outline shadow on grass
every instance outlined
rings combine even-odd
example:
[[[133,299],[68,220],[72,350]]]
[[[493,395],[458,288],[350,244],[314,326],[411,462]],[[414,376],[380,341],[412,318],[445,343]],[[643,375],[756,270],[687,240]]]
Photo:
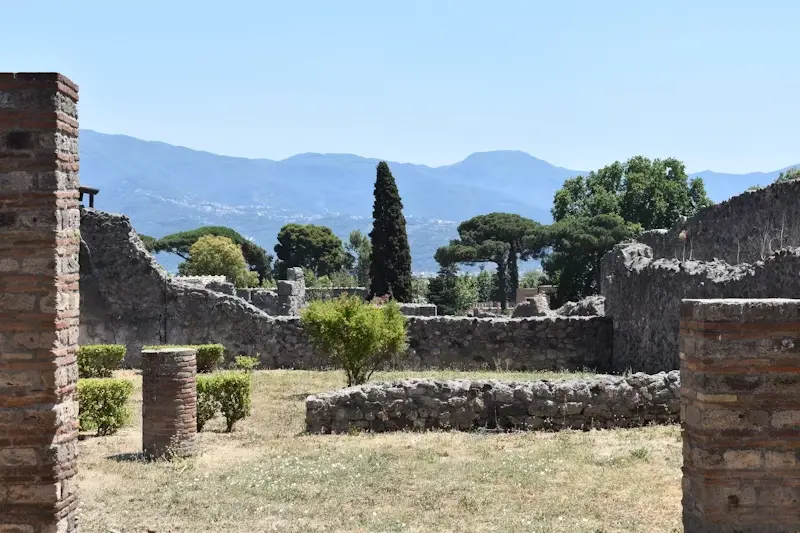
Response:
[[[118,462],[148,462],[143,452],[136,452],[132,453],[124,453],[107,456],[106,459],[112,460]]]
[[[316,393],[299,393],[301,394],[297,394],[287,395],[284,399],[295,401],[304,401],[310,396],[314,395]]]

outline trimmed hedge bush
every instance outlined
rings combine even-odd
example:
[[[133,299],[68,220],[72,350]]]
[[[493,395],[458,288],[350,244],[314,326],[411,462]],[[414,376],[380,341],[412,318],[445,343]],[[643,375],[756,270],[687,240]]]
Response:
[[[84,345],[78,347],[77,357],[77,361],[80,378],[110,378],[114,370],[118,369],[126,354],[126,347],[123,345]]]
[[[81,431],[96,429],[97,436],[113,435],[130,420],[130,412],[127,403],[133,391],[133,384],[129,380],[109,378],[88,378],[79,380],[77,386],[79,409],[79,422]]]
[[[168,345],[146,346],[142,350],[153,350],[173,348],[194,348],[197,352],[196,360],[197,362],[197,371],[201,373],[206,373],[211,372],[217,368],[224,360],[224,346],[220,344],[206,344],[202,345]]]
[[[235,359],[235,369],[246,372],[251,372],[257,367],[259,363],[259,359],[249,356],[237,356]]]
[[[197,376],[197,427],[200,432],[205,424],[220,412],[226,420],[226,431],[231,432],[236,422],[243,419],[251,414],[252,381],[249,373],[235,372],[227,372],[211,375]]]
[[[216,398],[214,386],[216,376],[210,375],[197,376],[196,382],[197,392],[197,402],[196,406],[197,416],[197,431],[200,432],[208,421],[214,418],[219,410],[219,404]]]

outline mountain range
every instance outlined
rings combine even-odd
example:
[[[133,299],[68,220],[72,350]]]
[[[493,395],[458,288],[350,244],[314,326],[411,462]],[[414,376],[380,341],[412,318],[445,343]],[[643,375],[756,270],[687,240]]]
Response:
[[[330,226],[345,241],[351,230],[370,231],[375,168],[379,160],[347,154],[300,154],[280,161],[231,157],[125,136],[80,130],[81,183],[101,190],[94,203],[98,209],[128,215],[139,233],[156,237],[205,225],[230,226],[272,252],[280,226],[290,222],[312,223]],[[548,224],[553,196],[567,178],[586,172],[558,167],[520,151],[478,152],[455,164],[438,167],[388,161],[402,196],[415,272],[435,272],[438,267],[432,256],[437,248],[456,236],[456,224],[473,216],[495,211],[514,212]],[[694,174],[703,178],[710,197],[717,203],[756,185],[765,185],[775,180],[780,170],[765,173],[727,174],[705,171]],[[170,270],[176,269],[179,258],[163,254],[158,259]]]

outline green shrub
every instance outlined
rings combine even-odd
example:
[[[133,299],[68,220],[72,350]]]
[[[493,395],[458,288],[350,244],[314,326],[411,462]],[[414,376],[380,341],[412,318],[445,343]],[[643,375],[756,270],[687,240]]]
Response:
[[[257,367],[259,363],[259,359],[254,357],[246,356],[237,356],[235,359],[235,368],[242,371],[247,372],[251,372]]]
[[[346,374],[348,386],[364,384],[379,366],[405,351],[407,336],[406,332],[407,324],[406,319],[395,302],[391,301],[380,307],[364,302],[359,297],[344,295],[336,300],[311,302],[301,313],[301,324],[309,336],[314,347],[329,356],[332,362],[343,369]]]
[[[98,436],[111,435],[127,423],[130,417],[130,411],[127,402],[133,391],[133,384],[128,380],[108,378],[87,378],[78,380],[79,424],[82,431],[96,429]]]
[[[202,345],[169,345],[145,346],[143,350],[153,350],[173,348],[192,348],[196,350],[197,371],[203,373],[211,372],[217,368],[224,360],[224,346],[220,344],[204,344]]]
[[[235,372],[216,375],[215,392],[215,397],[220,406],[220,410],[226,421],[226,431],[231,432],[235,423],[245,418],[251,414],[252,380],[249,374]]]
[[[206,423],[215,417],[220,407],[215,395],[215,388],[214,388],[216,376],[212,375],[202,375],[197,377],[196,385],[197,387],[197,402],[196,406],[197,416],[197,432],[201,431]]]
[[[231,432],[236,422],[245,418],[251,414],[252,381],[249,373],[233,372],[226,372],[204,376],[199,376],[197,380],[197,421],[198,431],[202,429],[207,421],[212,419],[220,411],[226,421],[226,431]]]
[[[126,354],[126,347],[123,345],[83,345],[78,348],[77,357],[77,361],[80,378],[110,378],[114,370],[118,369]]]

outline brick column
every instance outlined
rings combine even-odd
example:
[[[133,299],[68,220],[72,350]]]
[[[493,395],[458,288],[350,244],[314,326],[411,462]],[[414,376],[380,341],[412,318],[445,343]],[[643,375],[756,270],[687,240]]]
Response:
[[[680,342],[682,419],[684,447],[683,486],[683,519],[685,533],[794,533],[800,531],[800,300],[760,300],[725,299],[721,300],[683,300],[681,306],[681,331]]]
[[[142,425],[143,447],[145,456],[152,459],[189,456],[193,453],[196,436],[196,349],[174,349],[146,350],[142,352],[143,399],[142,412]]]
[[[0,73],[0,532],[26,533],[75,532],[77,500],[75,486],[78,424],[75,385],[77,379],[76,354],[79,314],[78,269],[79,247],[77,86],[60,74],[20,74]]]

